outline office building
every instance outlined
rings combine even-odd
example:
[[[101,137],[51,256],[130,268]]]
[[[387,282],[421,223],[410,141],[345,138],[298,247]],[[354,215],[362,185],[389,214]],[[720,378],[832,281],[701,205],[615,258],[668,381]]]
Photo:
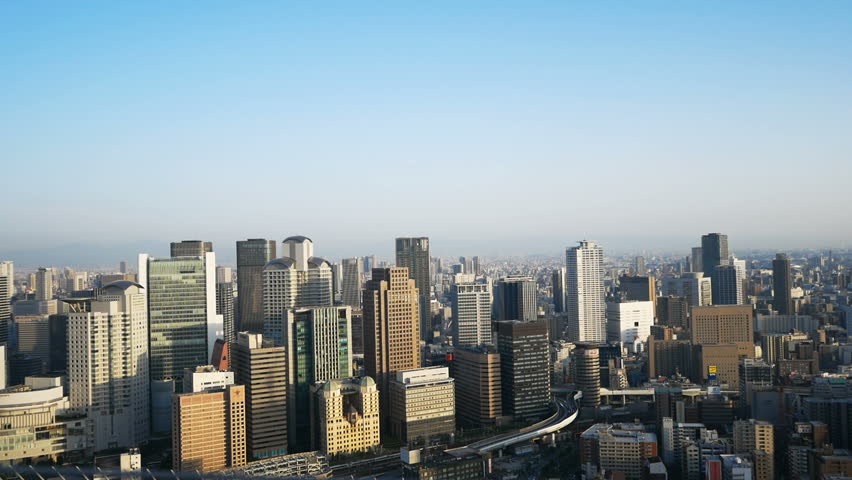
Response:
[[[257,239],[250,239],[236,242],[237,269],[238,307],[239,319],[237,327],[237,331],[248,331],[254,333],[259,333],[263,331],[263,281],[262,274],[264,266],[277,257],[276,252],[276,244],[275,240]]]
[[[536,283],[532,277],[522,276],[511,276],[498,280],[494,286],[494,310],[495,320],[508,320],[535,321],[537,317]]]
[[[574,382],[583,394],[580,404],[581,407],[594,409],[600,405],[601,373],[600,349],[596,343],[575,343],[574,358]]]
[[[497,322],[497,346],[500,356],[501,368],[502,405],[504,414],[513,416],[516,421],[531,421],[540,419],[548,412],[550,400],[550,376],[549,347],[547,325],[542,322],[523,322],[515,320]]]
[[[53,372],[67,372],[68,364],[68,313],[50,315],[48,318],[48,325],[49,337],[48,342],[50,346],[48,365],[48,371]]]
[[[415,284],[420,296],[419,303],[420,313],[420,338],[424,341],[431,341],[433,328],[431,323],[430,300],[431,291],[430,256],[430,245],[428,237],[415,237],[411,238],[399,238],[395,239],[396,267],[401,268],[406,268],[411,279],[415,280]]]
[[[693,353],[694,351],[692,380],[698,383],[712,381],[722,383],[726,383],[733,389],[739,389],[739,365],[742,358],[754,358],[754,345],[750,342],[736,342],[723,344],[693,344]]]
[[[663,417],[661,423],[661,443],[663,460],[667,467],[677,473],[681,473],[683,462],[684,448],[690,441],[694,441],[700,439],[705,428],[704,424],[698,423],[689,423],[679,422],[670,417]]]
[[[772,480],[774,476],[774,429],[772,423],[751,419],[749,420],[740,420],[733,422],[734,438],[734,453],[751,455],[753,463],[755,480]]]
[[[688,328],[688,317],[689,307],[688,303],[684,297],[670,296],[662,296],[657,298],[656,313],[657,323],[674,328]]]
[[[754,331],[762,334],[773,333],[787,333],[793,330],[808,333],[815,333],[820,326],[819,320],[809,315],[777,315],[773,314],[769,315],[762,314],[758,314],[755,322]]]
[[[607,342],[620,342],[632,352],[642,351],[640,344],[645,344],[650,334],[650,329],[654,322],[654,306],[652,301],[626,301],[622,302],[607,302]]]
[[[778,253],[772,263],[773,269],[772,277],[773,281],[773,305],[775,310],[782,315],[791,315],[795,313],[793,306],[792,295],[792,274],[790,258],[787,255]]]
[[[222,319],[216,312],[216,276],[215,253],[208,252],[201,256],[187,256],[167,258],[154,258],[144,254],[139,255],[139,282],[145,290],[148,302],[150,377],[152,382],[165,382],[157,388],[157,393],[163,398],[152,399],[155,403],[154,432],[168,431],[171,426],[169,411],[171,404],[165,393],[171,382],[178,393],[182,387],[182,376],[185,370],[208,364],[212,345],[217,331],[222,325]]]
[[[713,277],[713,303],[716,305],[740,305],[744,303],[743,275],[738,267],[733,264],[715,266]]]
[[[386,408],[388,384],[397,371],[419,368],[421,366],[419,301],[420,296],[414,281],[410,279],[407,268],[397,268],[373,269],[372,279],[366,283],[363,299],[364,362],[366,374],[375,380],[382,395],[382,409]]]
[[[713,286],[710,278],[706,276],[701,272],[684,273],[681,277],[667,277],[663,279],[662,288],[662,294],[665,296],[674,296],[684,298],[690,307],[712,305],[712,292]]]
[[[760,359],[743,358],[739,365],[739,386],[740,416],[743,418],[751,418],[752,392],[754,388],[765,387],[770,387],[773,383],[773,370],[772,365]]]
[[[828,425],[830,437],[828,442],[837,448],[852,448],[852,429],[848,420],[852,417],[852,388],[846,376],[832,375],[824,375],[812,378],[811,396],[804,398],[802,403],[806,418],[811,421],[818,421]]]
[[[329,262],[321,258],[313,256],[313,243],[309,238],[302,236],[292,236],[283,241],[284,252],[288,255],[269,262],[263,269],[263,295],[264,337],[278,345],[283,345],[285,313],[287,309],[316,306],[332,306],[334,300],[332,282],[332,268]]]
[[[455,380],[456,404],[456,416],[459,424],[474,428],[495,426],[502,414],[501,364],[500,355],[494,347],[484,346],[477,347],[463,347],[455,349],[451,365],[451,375]]]
[[[205,365],[192,369],[188,369],[184,374],[182,391],[188,393],[194,393],[222,389],[230,385],[234,385],[235,376],[233,371],[220,370],[212,365]]]
[[[14,267],[14,262],[10,261],[0,261],[0,277],[6,277],[8,280],[6,287],[5,295],[2,289],[0,292],[0,298],[10,298],[15,296],[16,290],[14,280],[15,280]]]
[[[61,377],[38,377],[25,377],[24,384],[19,384],[0,390],[0,422],[4,427],[2,433],[3,448],[0,448],[0,464],[6,465],[24,463],[35,464],[43,462],[55,462],[59,460],[60,455],[75,453],[81,457],[87,450],[87,439],[84,416],[68,414],[69,400],[63,393]]]
[[[186,240],[179,242],[172,242],[170,245],[170,257],[203,257],[206,253],[213,252],[212,243],[196,240]]]
[[[566,267],[557,267],[552,274],[552,294],[554,302],[554,309],[556,313],[565,313],[567,310],[566,304],[567,300],[566,295]]]
[[[654,276],[620,276],[619,282],[622,301],[651,301],[656,309],[656,280]]]
[[[227,468],[244,466],[246,462],[246,400],[245,387],[238,385],[230,385],[223,388],[193,393],[176,394],[172,399],[173,409],[172,430],[173,470],[180,472],[196,471],[202,473],[219,471]]]
[[[0,344],[5,345],[9,340],[9,332],[11,321],[11,295],[9,295],[9,287],[14,282],[12,277],[4,274],[4,265],[0,263]]]
[[[288,309],[285,313],[286,321],[283,344],[286,348],[287,356],[288,406],[288,439],[291,452],[310,450],[311,443],[310,434],[312,419],[306,412],[311,411],[311,388],[315,383],[350,376],[352,372],[351,329],[351,307],[347,306]]]
[[[318,405],[319,449],[326,455],[367,451],[380,444],[380,407],[379,394],[375,381],[369,377],[327,380],[316,392]]]
[[[651,337],[648,342],[649,366],[649,374],[651,378],[660,377],[671,377],[678,374],[683,375],[689,375],[692,370],[691,366],[692,362],[692,347],[689,341],[685,340],[658,340]]]
[[[342,303],[356,309],[361,309],[361,292],[363,288],[362,273],[364,268],[362,257],[356,257],[342,260]]]
[[[149,412],[149,354],[146,296],[141,285],[133,282],[119,281],[104,286],[96,299],[89,302],[70,304],[81,308],[68,314],[68,371],[70,408],[87,416],[86,427],[94,451],[135,447],[148,440],[150,433]]]
[[[233,283],[229,282],[219,283],[216,284],[216,314],[221,316],[223,328],[223,335],[226,342],[234,342],[236,338],[235,311],[235,287]]]
[[[604,272],[603,267],[603,249],[593,242],[584,240],[579,242],[579,246],[566,249],[566,295],[567,301],[569,338],[573,341],[605,342],[606,337],[605,291],[603,281]]]
[[[422,441],[428,444],[431,438],[454,434],[455,430],[455,394],[454,379],[450,377],[448,368],[440,366],[398,371],[389,386],[390,425],[393,436],[409,444]]]
[[[286,348],[282,346],[275,346],[260,334],[240,332],[233,347],[231,360],[236,384],[245,386],[246,400],[246,439],[247,457],[249,461],[287,454],[287,391]]]
[[[691,252],[690,261],[691,259],[690,270],[692,272],[704,272],[703,263],[703,252],[701,247],[692,247]]]
[[[714,306],[692,307],[691,338],[693,344],[718,344],[738,342],[753,342],[752,305],[715,305]]]
[[[17,352],[23,354],[40,359],[42,363],[42,372],[46,372],[50,360],[49,325],[49,316],[45,315],[37,315],[33,316],[16,316],[14,321],[17,339]]]
[[[41,267],[38,270],[35,275],[35,280],[36,294],[35,299],[39,301],[45,301],[53,299],[54,281],[53,269]]]
[[[727,235],[716,233],[710,233],[702,236],[701,241],[702,245],[701,249],[702,255],[702,272],[713,272],[716,266],[726,264],[729,258],[728,241]]]
[[[584,431],[580,436],[580,458],[583,471],[588,475],[594,476],[597,472],[605,472],[613,474],[621,474],[625,480],[642,480],[642,466],[647,459],[657,457],[658,453],[657,440],[655,434],[645,431],[642,425],[632,424],[595,424]]]
[[[491,284],[454,284],[451,288],[452,328],[453,344],[457,346],[480,345],[486,343],[491,343],[491,315],[492,305]]]

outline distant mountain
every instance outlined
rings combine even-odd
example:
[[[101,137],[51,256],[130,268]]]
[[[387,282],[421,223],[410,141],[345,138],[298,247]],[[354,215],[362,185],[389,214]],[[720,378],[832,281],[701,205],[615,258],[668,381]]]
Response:
[[[98,267],[106,268],[114,267],[117,271],[120,261],[126,261],[131,269],[135,270],[136,260],[139,253],[149,253],[156,256],[166,256],[170,253],[168,243],[153,241],[146,241],[108,245],[75,243],[55,247],[13,250],[0,250],[0,260],[13,260],[17,269],[27,269],[42,266],[63,266],[91,268]]]

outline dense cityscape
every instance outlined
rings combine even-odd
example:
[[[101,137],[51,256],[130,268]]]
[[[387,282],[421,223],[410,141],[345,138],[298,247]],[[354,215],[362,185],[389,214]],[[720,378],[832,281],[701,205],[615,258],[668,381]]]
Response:
[[[236,241],[236,265],[217,265],[215,245],[204,240],[175,241],[164,258],[141,253],[135,261],[117,259],[115,269],[85,271],[64,266],[16,268],[14,261],[0,262],[0,361],[0,425],[0,464],[4,475],[101,478],[197,478],[202,475],[320,478],[543,478],[657,480],[669,478],[759,480],[778,478],[825,480],[852,475],[852,347],[846,329],[852,317],[852,252],[807,250],[736,254],[735,240],[720,232],[702,235],[679,256],[608,256],[602,244],[582,239],[559,256],[501,259],[478,256],[434,257],[429,237],[397,237],[393,260],[367,256],[328,260],[308,236]]]

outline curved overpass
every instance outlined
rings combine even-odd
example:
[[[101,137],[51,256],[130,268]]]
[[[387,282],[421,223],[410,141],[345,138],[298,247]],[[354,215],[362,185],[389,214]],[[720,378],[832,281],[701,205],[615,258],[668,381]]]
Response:
[[[557,408],[556,412],[546,419],[513,433],[500,435],[473,443],[461,449],[471,449],[480,454],[500,450],[509,446],[524,442],[556,432],[576,421],[579,411],[578,401],[582,396],[582,392],[576,392],[565,399],[556,399],[555,403]]]

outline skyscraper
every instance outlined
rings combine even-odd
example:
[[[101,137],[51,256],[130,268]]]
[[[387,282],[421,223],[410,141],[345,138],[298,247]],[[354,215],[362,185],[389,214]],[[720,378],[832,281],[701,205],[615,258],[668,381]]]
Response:
[[[186,256],[195,257],[199,257],[203,256],[207,253],[213,251],[212,242],[206,242],[198,240],[186,240],[179,242],[172,242],[170,245],[170,257],[182,257]]]
[[[454,379],[449,376],[449,368],[440,366],[429,367],[405,370],[396,372],[389,385],[390,389],[390,425],[393,436],[405,442],[413,442],[420,439],[428,441],[431,437],[454,434],[455,428],[455,393]]]
[[[727,235],[716,233],[710,233],[702,236],[702,264],[705,275],[711,277],[713,293],[712,294],[713,303],[720,303],[718,299],[721,289],[717,275],[716,267],[729,264],[729,259],[728,240]]]
[[[375,379],[383,399],[383,410],[387,405],[387,395],[390,378],[398,371],[421,367],[419,307],[420,295],[406,268],[396,268],[372,269],[372,279],[367,282],[363,295],[364,362],[367,375]]]
[[[7,293],[9,283],[13,280],[2,270],[2,266],[0,266],[0,345],[4,345],[7,344],[9,335],[9,329],[11,321],[11,312],[10,297]]]
[[[537,301],[536,282],[532,277],[524,276],[509,276],[498,280],[494,286],[494,308],[495,320],[509,320],[532,321],[537,320]]]
[[[351,307],[345,306],[289,309],[285,312],[286,322],[283,341],[287,354],[288,406],[288,439],[291,452],[311,450],[310,434],[312,419],[308,413],[311,409],[311,388],[315,383],[350,376],[352,371],[351,330]]]
[[[562,313],[566,312],[566,267],[557,267],[552,274],[552,293],[554,301],[554,309],[556,313]]]
[[[605,291],[603,283],[603,252],[601,247],[590,241],[582,240],[577,247],[568,248],[566,252],[566,290],[568,317],[568,326],[569,336],[572,341],[583,341],[604,342],[606,337]]]
[[[583,396],[580,403],[582,407],[591,408],[595,408],[600,405],[600,390],[601,386],[600,371],[600,351],[597,343],[582,342],[576,344],[573,353],[575,357],[575,382],[577,386],[583,394]]]
[[[10,298],[14,296],[16,292],[14,281],[14,262],[10,261],[2,261],[0,264],[0,276],[4,276],[8,278],[7,289],[5,295],[1,289],[0,291],[0,296]]]
[[[651,301],[656,308],[656,280],[654,276],[622,276],[618,279],[623,300],[630,301]]]
[[[150,434],[149,411],[149,388],[148,331],[146,298],[141,285],[128,281],[117,281],[104,286],[98,298],[84,306],[80,303],[68,304],[76,310],[68,314],[68,371],[70,408],[86,415],[86,429],[94,450],[135,447],[148,439]]]
[[[235,291],[233,282],[216,283],[216,314],[221,316],[223,325],[223,330],[224,340],[228,342],[234,342],[236,339],[235,310],[234,306],[235,304],[234,295]]]
[[[681,277],[668,277],[663,280],[663,295],[675,296],[684,298],[690,307],[711,305],[713,288],[711,279],[705,276],[703,272],[684,273]]]
[[[407,268],[411,279],[415,279],[415,285],[419,292],[420,298],[419,306],[420,310],[420,338],[424,341],[430,341],[432,331],[430,305],[431,279],[430,268],[431,264],[429,237],[413,237],[411,238],[397,238],[395,242],[396,258],[396,266]]]
[[[502,405],[501,370],[500,355],[494,347],[488,346],[455,348],[451,368],[451,375],[455,380],[457,419],[462,425],[475,427],[493,426],[502,415]]]
[[[517,420],[530,421],[540,419],[548,412],[550,399],[550,381],[549,346],[547,324],[543,322],[524,322],[516,320],[497,321],[497,347],[500,354],[501,368],[502,403],[504,413],[512,416]]]
[[[172,444],[174,455],[173,466],[175,471],[185,471],[212,472],[231,467],[238,467],[246,465],[246,402],[245,387],[241,385],[229,385],[222,388],[199,392],[176,395],[172,398],[173,406]]]
[[[662,296],[658,298],[656,311],[657,321],[658,324],[674,327],[681,327],[685,328],[688,326],[687,322],[689,305],[683,297],[673,296]]]
[[[454,346],[467,346],[478,345],[491,342],[491,289],[489,284],[454,284],[451,288],[452,312],[452,328]]]
[[[241,331],[237,336],[237,341],[233,348],[231,360],[235,375],[235,383],[246,387],[246,433],[247,455],[249,461],[287,454],[287,393],[286,348],[282,346],[274,346],[260,335]]]
[[[739,305],[744,303],[742,279],[736,266],[731,263],[726,265],[720,265],[715,267],[713,277],[713,303],[717,305]]]
[[[276,345],[283,345],[284,337],[284,314],[287,309],[314,306],[333,306],[332,270],[331,263],[321,258],[313,256],[313,243],[309,238],[302,236],[293,236],[284,240],[284,249],[287,256],[270,261],[263,269],[263,295],[264,337],[271,341]]]
[[[363,265],[363,261],[361,257],[357,257],[342,260],[342,303],[356,309],[361,309],[361,293],[363,286],[362,277]]]
[[[748,420],[740,420],[733,422],[734,432],[734,453],[741,454],[745,453],[751,455],[754,463],[754,480],[770,480],[774,478],[774,426],[769,422],[750,419]]]
[[[738,342],[753,342],[752,305],[721,305],[715,306],[696,307],[692,308],[691,332],[693,344],[726,344]]]
[[[794,313],[792,298],[791,294],[792,286],[792,277],[791,264],[788,256],[779,252],[773,262],[773,272],[772,276],[773,280],[773,306],[778,313],[784,315],[789,315]]]
[[[373,379],[369,377],[338,379],[326,381],[316,392],[318,408],[319,449],[327,455],[365,451],[380,444],[380,409],[379,392]]]
[[[212,251],[200,256],[188,256],[168,258],[154,258],[144,254],[139,255],[139,282],[147,292],[150,342],[149,348],[151,381],[174,381],[179,393],[182,383],[183,370],[208,363],[208,329],[214,329],[223,322],[216,312],[215,255]]]
[[[36,300],[51,300],[53,297],[53,285],[54,281],[52,268],[48,268],[40,267],[35,275]]]
[[[237,262],[238,314],[238,321],[237,330],[258,333],[263,331],[263,282],[262,277],[263,267],[269,262],[276,258],[276,244],[275,240],[257,239],[250,239],[236,242]]]
[[[691,272],[704,272],[703,263],[703,252],[701,247],[693,247],[691,250]]]

